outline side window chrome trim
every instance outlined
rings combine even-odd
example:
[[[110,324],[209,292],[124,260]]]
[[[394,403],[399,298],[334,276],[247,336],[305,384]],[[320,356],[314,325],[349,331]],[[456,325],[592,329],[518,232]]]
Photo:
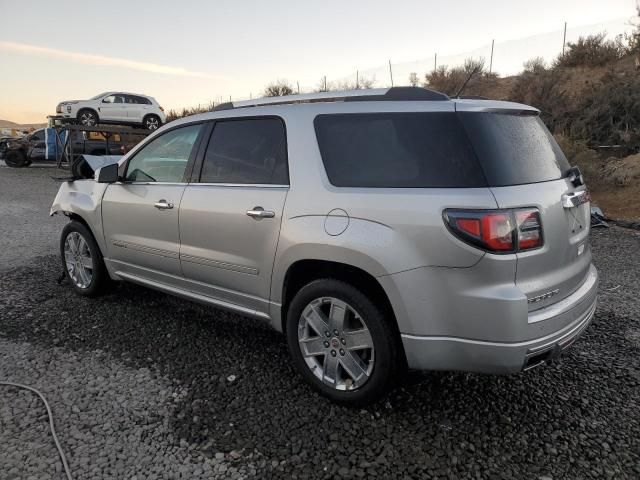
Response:
[[[190,186],[206,186],[229,187],[248,187],[271,188],[290,188],[290,184],[259,184],[237,183],[207,183],[193,182],[188,184]]]
[[[118,182],[124,185],[166,185],[164,186],[171,185],[179,186],[182,185],[189,185],[188,183],[182,182],[146,182],[130,181],[126,181],[124,182]]]

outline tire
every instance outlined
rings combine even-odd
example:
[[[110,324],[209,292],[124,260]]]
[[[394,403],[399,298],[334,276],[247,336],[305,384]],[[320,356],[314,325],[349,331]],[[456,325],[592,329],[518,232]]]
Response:
[[[31,163],[27,161],[25,153],[21,150],[8,150],[4,160],[7,166],[14,168],[22,168],[27,166]]]
[[[151,131],[154,131],[161,127],[162,125],[160,118],[156,115],[147,115],[143,120],[143,126],[147,129]]]
[[[93,236],[87,227],[81,222],[74,220],[65,226],[61,234],[60,243],[61,261],[66,278],[77,293],[84,296],[93,297],[105,292],[109,282],[109,276],[100,250]],[[91,268],[87,267],[87,261],[91,261]],[[86,270],[91,269],[90,275]]]
[[[77,117],[77,123],[84,126],[95,126],[99,124],[99,118],[96,112],[92,110],[88,109],[83,109],[78,112]]]
[[[390,322],[374,302],[352,285],[335,279],[320,279],[311,282],[302,288],[294,297],[287,311],[286,332],[289,349],[295,366],[306,381],[321,394],[336,402],[351,406],[361,406],[377,401],[390,390],[402,365],[397,335]],[[347,311],[342,328],[330,318],[329,311]],[[320,331],[329,325],[327,330],[320,333],[316,327],[318,320],[312,312],[320,312]],[[372,343],[373,348],[355,348]],[[349,369],[359,375],[349,374]]]

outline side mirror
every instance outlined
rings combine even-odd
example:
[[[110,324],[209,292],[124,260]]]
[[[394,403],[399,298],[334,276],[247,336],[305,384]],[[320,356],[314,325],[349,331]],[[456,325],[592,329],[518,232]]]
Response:
[[[118,166],[117,162],[112,164],[101,167],[98,173],[98,180],[97,178],[98,183],[114,183],[119,180],[118,171]]]

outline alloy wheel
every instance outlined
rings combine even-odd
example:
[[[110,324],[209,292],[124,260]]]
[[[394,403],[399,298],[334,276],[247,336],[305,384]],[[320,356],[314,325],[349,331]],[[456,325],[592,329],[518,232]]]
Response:
[[[83,112],[80,116],[80,122],[82,125],[89,126],[95,126],[96,124],[96,119],[94,114],[90,112]]]
[[[159,127],[159,121],[156,117],[151,117],[146,119],[145,124],[146,128],[153,131],[153,130],[157,130]]]
[[[364,320],[355,309],[345,302],[333,297],[322,297],[312,301],[304,308],[298,323],[298,343],[305,362],[314,375],[325,384],[337,390],[354,390],[365,384],[373,372],[375,357],[373,340]]]
[[[85,289],[90,286],[93,276],[94,264],[88,244],[84,238],[80,233],[73,231],[66,237],[64,248],[65,265],[70,278],[78,288]]]

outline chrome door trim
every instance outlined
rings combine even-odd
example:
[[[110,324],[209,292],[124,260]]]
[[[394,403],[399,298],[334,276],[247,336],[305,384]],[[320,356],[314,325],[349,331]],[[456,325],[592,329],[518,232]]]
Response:
[[[258,275],[259,271],[257,268],[236,264],[231,264],[229,263],[197,256],[181,254],[180,256],[180,260],[209,267],[212,267],[242,273],[254,275]]]
[[[153,255],[176,259],[180,259],[178,253],[170,251],[146,246],[134,243],[122,241],[123,240],[115,240],[111,242],[114,247],[116,247],[134,250],[138,252]]]

